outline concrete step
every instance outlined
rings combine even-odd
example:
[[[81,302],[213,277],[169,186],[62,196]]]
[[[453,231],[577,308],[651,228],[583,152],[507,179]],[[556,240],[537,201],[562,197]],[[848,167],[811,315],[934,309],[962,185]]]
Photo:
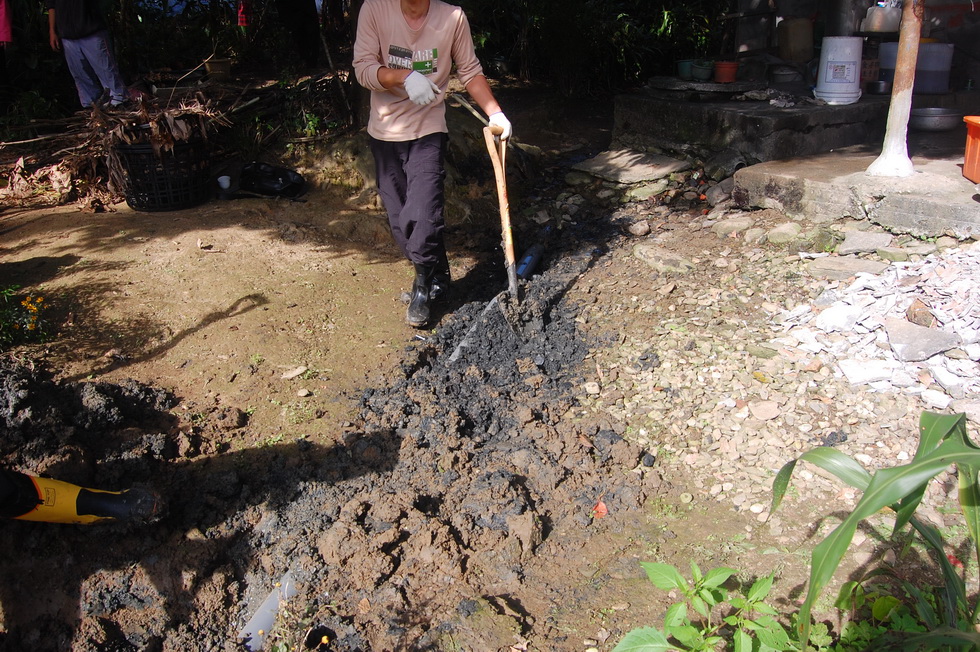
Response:
[[[943,149],[944,155],[936,157],[911,156],[915,171],[910,177],[875,177],[865,173],[879,153],[861,147],[851,147],[820,155],[767,162],[743,168],[735,173],[734,200],[742,208],[774,208],[788,215],[820,223],[847,217],[869,220],[895,233],[905,233],[924,238],[950,235],[959,238],[980,238],[980,197],[974,184],[962,176],[962,151]],[[934,139],[937,134],[927,134],[924,139]]]

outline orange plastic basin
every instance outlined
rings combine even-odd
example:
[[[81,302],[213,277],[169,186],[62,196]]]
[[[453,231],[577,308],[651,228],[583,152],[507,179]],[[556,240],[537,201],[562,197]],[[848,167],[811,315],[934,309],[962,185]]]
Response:
[[[963,176],[975,183],[980,183],[980,116],[965,116],[964,120],[967,124],[967,134],[963,172]]]

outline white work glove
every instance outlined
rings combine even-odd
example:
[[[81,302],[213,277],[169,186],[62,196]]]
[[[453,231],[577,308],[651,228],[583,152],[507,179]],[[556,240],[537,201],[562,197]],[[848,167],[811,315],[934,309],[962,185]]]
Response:
[[[408,75],[404,81],[404,87],[411,101],[418,105],[426,105],[432,102],[439,91],[439,87],[428,78],[417,71],[413,71]]]
[[[489,116],[488,121],[490,126],[494,126],[499,127],[503,130],[500,136],[500,140],[507,140],[511,137],[512,131],[512,127],[510,122],[503,113],[499,111]]]

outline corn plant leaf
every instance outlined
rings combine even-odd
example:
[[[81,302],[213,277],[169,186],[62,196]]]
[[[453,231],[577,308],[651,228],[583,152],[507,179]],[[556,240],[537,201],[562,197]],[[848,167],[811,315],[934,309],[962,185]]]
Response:
[[[943,592],[945,597],[942,602],[944,621],[947,625],[955,627],[957,623],[957,605],[967,606],[967,600],[965,583],[946,555],[944,542],[941,533],[934,527],[913,517],[910,521],[911,525],[929,545],[933,549],[933,553],[943,572],[944,582]]]
[[[965,414],[947,415],[927,412],[923,412],[920,416],[919,429],[920,437],[916,452],[913,460],[918,459],[930,453],[953,433],[967,441],[965,429]],[[893,529],[893,534],[900,532],[906,525],[923,498],[927,483],[923,483],[920,487],[903,498],[895,509],[897,516]]]
[[[980,649],[980,633],[963,631],[947,626],[926,633],[909,636],[903,640],[905,649],[918,650],[937,650],[949,646],[960,649]]]
[[[685,593],[688,588],[687,583],[674,566],[668,564],[648,562],[641,562],[641,566],[645,569],[647,576],[654,585],[661,589],[666,590],[678,589]]]
[[[835,475],[848,485],[863,491],[868,485],[871,480],[871,476],[866,469],[851,457],[831,447],[820,447],[805,452],[800,457],[788,462],[781,468],[773,482],[773,495],[770,513],[774,513],[785,495],[793,470],[800,461],[806,461]]]
[[[834,574],[849,546],[859,523],[881,509],[896,503],[952,464],[967,466],[980,463],[980,449],[961,439],[949,438],[932,451],[906,465],[879,470],[872,478],[860,500],[851,513],[813,550],[809,585],[806,598],[801,606],[799,623],[801,640],[806,642],[811,622],[810,616],[813,605]]]
[[[669,652],[677,648],[669,643],[665,635],[657,629],[652,627],[646,627],[633,630],[626,634],[613,650],[613,652]]]
[[[930,630],[934,630],[939,627],[939,623],[934,608],[917,587],[908,582],[903,581],[902,585],[905,591],[915,599],[915,607],[917,615],[924,625]]]

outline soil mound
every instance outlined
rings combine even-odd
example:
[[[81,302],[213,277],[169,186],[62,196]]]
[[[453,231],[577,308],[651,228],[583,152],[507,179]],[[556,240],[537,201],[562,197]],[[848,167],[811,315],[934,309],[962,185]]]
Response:
[[[658,473],[644,464],[644,451],[615,432],[576,415],[574,394],[590,347],[575,327],[578,308],[565,298],[567,289],[592,262],[593,254],[567,255],[529,283],[519,304],[503,294],[490,302],[464,305],[439,332],[418,338],[387,385],[363,391],[359,420],[347,424],[338,445],[327,447],[301,440],[239,450],[216,442],[229,415],[173,415],[173,395],[138,383],[56,382],[48,372],[5,361],[0,373],[0,448],[7,466],[106,490],[146,484],[164,496],[169,512],[158,522],[144,526],[67,526],[11,521],[0,536],[12,553],[3,565],[0,597],[8,629],[1,640],[5,649],[143,650],[237,649],[240,630],[280,577],[290,572],[299,590],[268,637],[295,640],[296,629],[314,624],[332,634],[332,650],[437,649],[449,640],[478,649],[508,647],[544,624],[523,605],[534,599],[524,571],[558,526],[581,528],[608,511],[633,511],[661,484]],[[29,577],[30,596],[19,590]]]

